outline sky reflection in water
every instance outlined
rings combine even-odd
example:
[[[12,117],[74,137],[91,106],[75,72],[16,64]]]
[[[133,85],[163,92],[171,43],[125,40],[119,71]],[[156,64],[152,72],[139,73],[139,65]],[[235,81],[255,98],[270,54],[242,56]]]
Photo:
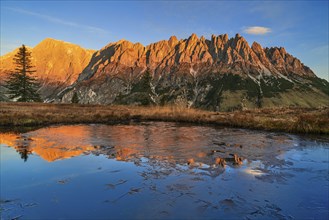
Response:
[[[304,139],[297,136],[266,132],[196,126],[185,126],[180,124],[156,122],[137,125],[83,125],[50,127],[22,134],[0,133],[1,165],[1,217],[5,219],[14,217],[47,219],[54,218],[211,218],[306,218],[310,217],[321,218],[328,218],[328,161],[329,145],[327,141],[319,141]]]

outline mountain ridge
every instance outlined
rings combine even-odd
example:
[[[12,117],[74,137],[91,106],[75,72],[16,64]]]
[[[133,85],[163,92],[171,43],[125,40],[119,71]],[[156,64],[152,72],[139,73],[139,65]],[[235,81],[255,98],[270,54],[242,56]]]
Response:
[[[73,95],[77,93],[80,103],[107,104],[158,105],[172,104],[213,110],[221,110],[225,111],[234,109],[279,106],[297,106],[308,107],[329,106],[329,83],[325,80],[319,79],[312,70],[295,57],[290,54],[282,47],[263,48],[259,43],[255,42],[250,45],[239,33],[229,39],[228,34],[212,35],[210,39],[193,34],[186,39],[179,39],[175,36],[171,36],[168,40],[163,40],[149,44],[145,46],[138,42],[134,43],[124,39],[106,45],[98,51],[84,49],[77,45],[55,39],[47,38],[31,49],[33,58],[39,71],[39,78],[43,83],[42,93],[46,101],[65,102],[71,102]],[[1,57],[1,62],[11,56],[7,54]],[[0,77],[3,72],[5,65],[0,68]],[[73,62],[78,67],[72,67]]]
[[[77,92],[81,103],[113,104],[153,104],[158,105],[184,103],[183,106],[211,109],[227,110],[248,107],[260,107],[262,102],[264,106],[275,106],[281,103],[285,106],[295,105],[307,107],[322,106],[328,106],[328,94],[325,88],[329,83],[324,80],[319,79],[310,68],[306,66],[297,58],[286,52],[285,48],[279,47],[264,48],[255,41],[250,48],[248,43],[241,35],[237,34],[230,39],[227,34],[213,35],[210,40],[193,34],[188,38],[179,40],[174,35],[167,40],[158,41],[145,46],[125,40],[111,43],[94,53],[89,63],[79,76],[75,83],[58,95],[61,102],[70,102],[73,93]],[[150,73],[147,91],[141,90],[140,83],[145,73]],[[313,101],[314,97],[318,97],[318,102]],[[303,97],[303,92],[308,95]]]

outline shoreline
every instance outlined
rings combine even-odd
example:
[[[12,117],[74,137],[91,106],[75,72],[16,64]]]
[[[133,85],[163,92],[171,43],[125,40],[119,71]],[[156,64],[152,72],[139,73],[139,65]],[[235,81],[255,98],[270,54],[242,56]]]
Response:
[[[322,134],[329,135],[329,108],[309,109],[311,108],[272,108],[254,109],[230,112],[213,112],[196,109],[190,109],[174,106],[144,106],[94,105],[68,104],[27,103],[0,102],[0,132],[20,130],[46,127],[52,125],[89,124],[127,124],[152,121],[186,123],[198,125],[216,125],[226,127],[231,127],[258,130],[304,134]]]

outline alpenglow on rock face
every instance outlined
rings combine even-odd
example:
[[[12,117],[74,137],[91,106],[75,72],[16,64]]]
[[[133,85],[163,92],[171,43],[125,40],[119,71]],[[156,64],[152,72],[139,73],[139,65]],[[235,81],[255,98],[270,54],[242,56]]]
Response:
[[[139,43],[134,43],[124,40],[109,44],[94,54],[88,65],[82,72],[74,84],[57,95],[61,102],[70,102],[74,93],[78,94],[80,103],[121,104],[144,105],[161,105],[172,104],[214,110],[231,110],[245,108],[280,106],[291,106],[316,107],[329,105],[329,85],[327,81],[318,78],[311,69],[304,65],[296,58],[286,52],[284,48],[264,48],[255,41],[250,48],[247,41],[238,34],[230,39],[227,34],[217,36],[213,35],[210,40],[193,34],[187,39],[179,40],[174,36],[167,40],[156,42],[145,47]]]
[[[41,91],[40,91],[43,98],[51,97],[59,92],[64,88],[70,85],[77,80],[78,76],[87,65],[89,62],[94,50],[86,50],[77,45],[49,38],[47,38],[33,48],[27,47],[30,52],[32,52],[32,61],[36,71],[35,75],[39,80],[42,86]],[[18,49],[0,57],[1,64],[0,71],[0,86],[4,83],[9,73],[15,69],[13,59],[18,50]]]

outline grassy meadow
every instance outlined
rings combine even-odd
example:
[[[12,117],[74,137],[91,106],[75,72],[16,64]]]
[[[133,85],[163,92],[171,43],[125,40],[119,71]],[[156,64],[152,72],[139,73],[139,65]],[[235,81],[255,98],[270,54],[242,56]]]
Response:
[[[314,109],[306,108],[267,108],[228,112],[213,112],[196,109],[190,109],[174,106],[166,106],[162,107],[156,106],[143,107],[137,106],[115,106],[66,104],[25,103],[18,103],[0,102],[0,130],[14,130],[15,128],[32,127],[39,127],[56,124],[100,123],[108,124],[127,123],[143,121],[162,121],[179,122],[199,124],[210,124],[234,127],[298,133],[329,134],[329,108]]]

